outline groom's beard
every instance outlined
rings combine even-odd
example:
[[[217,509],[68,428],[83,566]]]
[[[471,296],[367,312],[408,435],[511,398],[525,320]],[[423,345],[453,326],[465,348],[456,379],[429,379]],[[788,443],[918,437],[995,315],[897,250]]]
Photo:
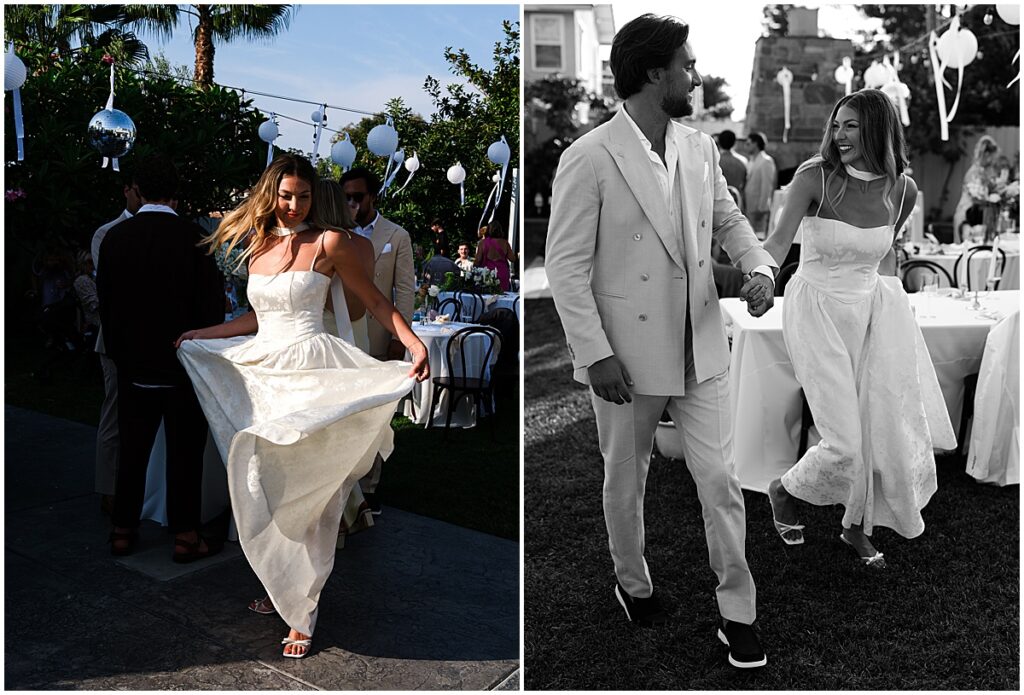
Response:
[[[666,95],[661,102],[661,107],[670,118],[677,118],[691,115],[693,112],[693,107],[688,93],[682,96],[674,96]]]

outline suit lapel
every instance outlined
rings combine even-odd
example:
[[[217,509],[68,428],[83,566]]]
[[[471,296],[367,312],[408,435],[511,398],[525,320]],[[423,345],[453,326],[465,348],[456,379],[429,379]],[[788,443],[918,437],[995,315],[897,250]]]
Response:
[[[671,257],[680,267],[684,267],[683,258],[679,244],[680,238],[679,231],[673,228],[665,202],[661,194],[661,188],[654,173],[647,153],[622,112],[623,106],[609,124],[609,136],[606,145],[613,155],[617,166],[625,181]]]
[[[686,256],[688,264],[696,265],[699,256],[698,227],[702,212],[701,208],[708,179],[711,175],[709,164],[702,155],[700,139],[695,129],[686,128],[673,123],[672,127],[676,129],[676,141],[678,152],[676,183],[680,190],[682,203],[681,217],[682,221],[682,235],[685,248],[689,250]]]

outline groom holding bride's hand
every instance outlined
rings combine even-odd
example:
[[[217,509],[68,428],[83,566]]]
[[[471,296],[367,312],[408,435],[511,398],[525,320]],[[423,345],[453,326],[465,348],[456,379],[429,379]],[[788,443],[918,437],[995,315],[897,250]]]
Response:
[[[605,469],[604,512],[617,582],[613,592],[632,623],[655,626],[666,621],[644,557],[643,498],[655,431],[662,411],[667,410],[675,423],[701,501],[711,566],[717,576],[718,638],[729,646],[729,663],[742,669],[763,666],[768,661],[751,626],[755,618],[755,588],[745,558],[745,515],[742,492],[734,472],[728,378],[729,350],[712,274],[711,241],[714,236],[738,268],[751,275],[741,290],[751,315],[762,316],[773,304],[775,262],[764,250],[728,192],[713,139],[672,119],[691,114],[690,92],[702,84],[688,40],[689,26],[675,18],[644,15],[626,24],[615,36],[610,59],[617,93],[626,100],[612,120],[577,140],[562,156],[554,183],[545,262],[555,303],[565,331],[577,381],[590,385]]]

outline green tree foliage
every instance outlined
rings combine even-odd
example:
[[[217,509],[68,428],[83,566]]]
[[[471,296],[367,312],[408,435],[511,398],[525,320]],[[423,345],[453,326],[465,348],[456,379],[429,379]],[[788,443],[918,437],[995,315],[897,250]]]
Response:
[[[136,125],[137,137],[133,149],[120,160],[121,174],[101,166],[102,158],[87,142],[87,125],[94,114],[104,108],[109,91],[109,66],[102,61],[103,51],[84,47],[72,58],[53,58],[47,48],[26,46],[18,50],[30,73],[21,90],[26,134],[24,162],[12,161],[16,150],[15,133],[9,101],[5,113],[5,188],[25,191],[25,198],[5,204],[5,232],[9,270],[13,256],[34,256],[44,244],[71,243],[87,249],[96,227],[116,216],[124,208],[123,184],[134,163],[149,154],[160,153],[173,157],[182,179],[178,212],[191,218],[235,206],[241,193],[257,179],[265,164],[265,144],[258,139],[257,128],[264,117],[234,91],[215,87],[203,92],[172,80],[140,75],[129,69],[117,70],[114,107],[127,113]]]
[[[729,96],[723,89],[729,85],[725,78],[707,75],[702,77],[703,102],[705,110],[714,118],[728,118],[734,110]]]
[[[136,64],[143,62],[149,57],[148,49],[132,31],[139,25],[139,17],[123,5],[86,5],[71,4],[67,5],[5,5],[4,20],[5,42],[14,41],[18,49],[30,45],[68,58],[81,46],[105,50],[120,61]]]
[[[369,130],[385,121],[384,114],[392,118],[407,159],[417,152],[421,165],[408,187],[398,193],[409,174],[403,167],[384,197],[378,200],[378,207],[384,215],[400,224],[412,235],[414,242],[428,246],[432,237],[428,226],[436,218],[443,221],[452,248],[462,240],[476,242],[478,222],[495,183],[490,178],[501,169],[487,158],[487,148],[504,135],[511,151],[508,179],[495,219],[507,224],[511,194],[511,171],[518,166],[519,132],[519,23],[504,22],[504,38],[495,44],[492,69],[478,66],[464,50],[448,48],[445,54],[451,72],[461,80],[445,86],[436,78],[428,75],[423,86],[434,101],[435,112],[428,121],[411,111],[400,97],[390,100],[381,115],[362,119],[345,127],[357,149],[356,166],[366,166],[382,177],[387,160],[368,151],[365,145]],[[459,187],[448,182],[446,170],[458,162],[466,170],[464,206],[459,203]],[[328,162],[320,162],[321,172],[337,178],[341,169]],[[341,138],[335,135],[332,144]],[[329,149],[322,155],[329,157]]]
[[[762,23],[764,36],[788,36],[788,12],[795,6],[790,4],[769,4],[764,6]]]

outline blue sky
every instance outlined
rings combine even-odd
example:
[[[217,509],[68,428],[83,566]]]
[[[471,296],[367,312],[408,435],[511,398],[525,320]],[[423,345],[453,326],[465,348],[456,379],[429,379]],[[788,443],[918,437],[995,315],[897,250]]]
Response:
[[[288,29],[270,43],[243,41],[215,45],[215,81],[220,84],[373,112],[381,110],[388,99],[399,96],[415,111],[429,118],[434,106],[422,86],[428,74],[447,84],[455,79],[443,57],[446,46],[465,49],[475,63],[490,68],[494,44],[502,38],[501,21],[519,19],[519,5],[338,5],[304,4],[299,7]],[[275,145],[311,151],[313,130],[310,116],[316,106],[253,96],[254,105],[264,111],[273,111],[303,120],[304,124],[280,118],[281,135]],[[173,64],[188,65],[190,74],[195,61],[190,26],[183,23],[170,41],[162,42],[153,36],[141,35],[153,54],[161,53]],[[328,109],[328,127],[337,129],[363,116]],[[329,157],[331,132],[324,132],[318,153]]]

